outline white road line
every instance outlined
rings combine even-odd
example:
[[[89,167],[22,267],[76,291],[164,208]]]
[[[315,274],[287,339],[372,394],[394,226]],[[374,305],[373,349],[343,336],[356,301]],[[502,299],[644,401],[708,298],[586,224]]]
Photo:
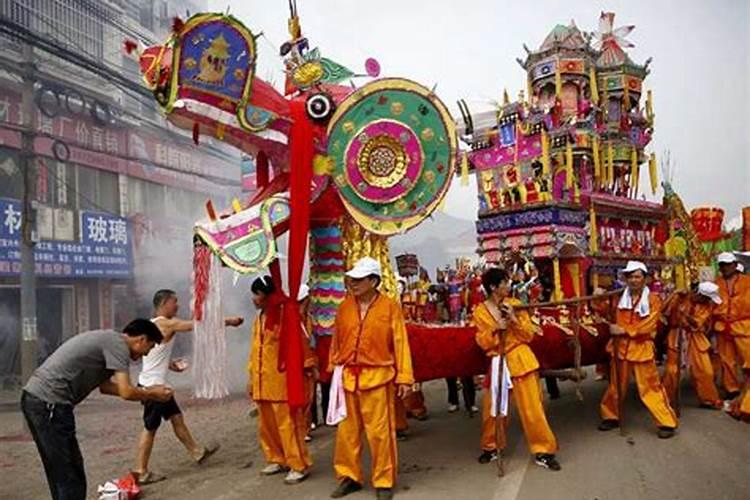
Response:
[[[524,440],[521,438],[516,441],[514,446],[506,456],[511,458],[505,464],[506,475],[501,478],[497,478],[498,484],[493,500],[516,500],[527,471],[530,461],[530,459],[523,445],[520,451],[518,444]]]

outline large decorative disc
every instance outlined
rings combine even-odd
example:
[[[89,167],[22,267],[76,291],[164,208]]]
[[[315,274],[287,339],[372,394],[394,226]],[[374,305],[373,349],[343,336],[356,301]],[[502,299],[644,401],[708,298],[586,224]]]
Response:
[[[328,127],[328,152],[334,163],[333,178],[344,204],[351,215],[370,232],[385,235],[401,233],[421,222],[437,207],[447,191],[454,173],[456,149],[456,134],[453,120],[443,103],[428,89],[414,82],[403,79],[383,79],[368,84],[354,92],[340,103]]]

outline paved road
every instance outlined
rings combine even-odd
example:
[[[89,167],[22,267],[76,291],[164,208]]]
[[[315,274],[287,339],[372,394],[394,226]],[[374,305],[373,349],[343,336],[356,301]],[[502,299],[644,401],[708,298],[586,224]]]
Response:
[[[517,421],[511,425],[506,477],[497,478],[495,466],[477,464],[479,419],[446,412],[444,383],[438,381],[428,384],[425,391],[432,418],[424,422],[411,421],[411,437],[400,445],[401,471],[398,499],[554,500],[707,499],[745,500],[750,498],[750,426],[736,422],[720,412],[698,409],[688,387],[683,391],[685,403],[679,435],[670,440],[658,440],[648,415],[632,394],[626,405],[626,438],[616,432],[598,433],[598,402],[605,386],[590,379],[582,385],[584,402],[577,401],[572,383],[561,384],[562,398],[548,403],[548,414],[561,446],[559,458],[564,470],[554,473],[533,465]],[[167,427],[158,436],[152,467],[170,477],[167,481],[147,487],[143,499],[323,499],[335,488],[331,465],[334,429],[318,429],[311,448],[315,461],[310,479],[299,486],[285,486],[281,476],[264,478],[258,473],[263,464],[254,436],[255,420],[247,417],[247,406],[241,399],[217,404],[188,405],[185,412],[189,423],[199,437],[220,442],[223,448],[203,467],[192,466]],[[91,492],[104,479],[117,476],[130,467],[139,425],[139,405],[98,397],[78,410],[79,434],[86,462]],[[13,431],[18,421],[16,413],[0,414],[0,465],[5,479],[0,482],[0,499],[45,498],[46,486],[40,476],[41,467],[32,444]],[[350,497],[354,500],[375,496],[371,488]]]

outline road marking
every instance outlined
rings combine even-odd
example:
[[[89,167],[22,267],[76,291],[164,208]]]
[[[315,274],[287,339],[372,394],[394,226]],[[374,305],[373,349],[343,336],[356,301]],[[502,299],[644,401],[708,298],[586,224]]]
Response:
[[[498,487],[492,500],[516,500],[527,471],[530,461],[529,456],[522,452],[523,457],[519,457],[516,452],[519,442],[523,440],[519,438],[506,457],[510,457],[505,466],[506,474],[502,478],[498,478]]]

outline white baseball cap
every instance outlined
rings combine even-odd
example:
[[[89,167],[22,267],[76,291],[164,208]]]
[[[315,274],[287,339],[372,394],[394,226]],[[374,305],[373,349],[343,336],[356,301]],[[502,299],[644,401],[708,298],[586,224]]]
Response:
[[[356,262],[353,267],[345,275],[354,279],[361,279],[373,275],[381,277],[382,272],[380,263],[374,259],[368,257],[364,257]]]
[[[628,261],[626,267],[622,271],[623,274],[628,274],[638,270],[642,271],[645,274],[649,273],[646,266],[643,262],[631,260],[632,261]]]
[[[717,257],[717,262],[720,264],[729,264],[738,262],[736,257],[733,253],[729,252],[721,252]]]
[[[298,292],[297,299],[298,302],[302,301],[308,297],[310,292],[310,290],[309,286],[305,284],[301,284]]]
[[[705,281],[698,284],[698,293],[711,299],[715,304],[721,304],[722,300],[719,294],[719,286],[712,282]]]

